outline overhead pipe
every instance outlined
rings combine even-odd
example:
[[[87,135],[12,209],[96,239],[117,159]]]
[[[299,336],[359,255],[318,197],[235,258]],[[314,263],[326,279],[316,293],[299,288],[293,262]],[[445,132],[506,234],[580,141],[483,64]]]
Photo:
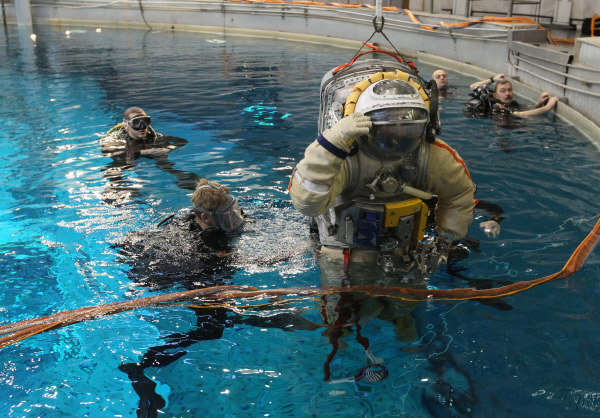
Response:
[[[375,14],[374,25],[377,31],[378,28],[380,30],[379,31],[383,28],[384,20],[383,21],[382,6],[382,0],[376,0],[375,9],[376,9]]]
[[[2,14],[3,22],[5,31],[6,33],[7,27],[6,17],[5,6],[5,1],[3,0],[1,0],[1,4]]]

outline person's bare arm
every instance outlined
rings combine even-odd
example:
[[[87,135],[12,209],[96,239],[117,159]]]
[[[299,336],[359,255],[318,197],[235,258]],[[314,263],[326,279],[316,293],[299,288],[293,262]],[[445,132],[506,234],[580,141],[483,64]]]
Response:
[[[539,115],[547,112],[556,106],[558,99],[557,97],[552,97],[548,99],[546,104],[541,107],[525,111],[518,111],[511,113],[514,115],[520,117],[529,117]]]
[[[479,86],[488,85],[494,82],[503,81],[505,80],[505,74],[501,73],[487,79],[476,82],[470,85],[470,89],[473,90]]]

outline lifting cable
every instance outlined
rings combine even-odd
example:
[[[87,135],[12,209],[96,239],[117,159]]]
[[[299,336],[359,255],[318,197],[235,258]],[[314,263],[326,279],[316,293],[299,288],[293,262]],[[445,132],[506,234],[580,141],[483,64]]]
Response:
[[[367,40],[363,42],[359,50],[355,53],[353,57],[347,64],[343,64],[338,67],[331,73],[337,78],[360,57],[366,54],[378,52],[389,55],[395,58],[400,62],[404,62],[417,73],[419,72],[412,62],[407,61],[398,50],[383,31],[383,28],[385,24],[385,18],[382,14],[381,0],[376,0],[376,12],[372,22],[373,23],[374,31]],[[370,45],[369,42],[377,33],[380,33],[394,50],[396,54],[381,50],[377,45]],[[360,53],[364,46],[368,46],[371,50]]]
[[[198,289],[81,308],[48,316],[0,326],[0,335],[6,335],[0,338],[0,349],[39,333],[88,320],[96,319],[104,316],[145,307],[160,306],[171,306],[182,301],[195,299],[193,307],[228,307],[222,302],[216,305],[209,301],[219,301],[250,298],[257,300],[272,297],[292,296],[298,298],[338,293],[357,292],[372,296],[382,296],[396,298],[411,302],[417,302],[435,300],[463,300],[496,298],[513,295],[547,282],[563,279],[570,276],[581,268],[595,247],[600,236],[600,218],[593,229],[575,250],[563,268],[554,274],[533,280],[517,282],[497,288],[485,289],[466,288],[440,289],[413,288],[398,286],[377,287],[373,286],[323,287],[324,288],[301,287],[270,289],[258,289],[254,287],[229,285]],[[202,304],[208,302],[208,306]]]
[[[149,30],[153,30],[153,29],[148,23],[145,18],[144,11],[142,4],[142,0],[138,0],[139,5],[142,18],[144,22],[149,29]]]
[[[5,0],[0,0],[1,2],[2,15],[5,34],[7,34],[7,24],[6,17],[5,4]],[[8,39],[8,36],[7,37]]]

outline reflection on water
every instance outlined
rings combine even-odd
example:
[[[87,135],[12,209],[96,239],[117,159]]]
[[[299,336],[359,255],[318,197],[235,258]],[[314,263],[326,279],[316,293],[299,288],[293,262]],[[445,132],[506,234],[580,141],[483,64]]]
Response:
[[[214,43],[214,35],[109,30],[64,32],[41,26],[35,43],[12,28],[0,37],[0,119],[2,187],[0,193],[2,248],[0,255],[0,315],[3,324],[85,306],[215,283],[232,283],[267,288],[319,285],[321,279],[305,220],[291,207],[286,190],[291,171],[316,133],[320,78],[328,69],[348,61],[353,50],[226,36]],[[2,350],[4,366],[0,372],[1,416],[81,416],[134,415],[141,400],[171,416],[203,416],[208,410],[219,416],[339,416],[343,410],[346,416],[595,416],[600,412],[598,366],[598,255],[593,254],[584,269],[568,280],[548,284],[513,297],[484,301],[430,301],[405,308],[405,301],[373,295],[327,295],[322,297],[231,302],[230,306],[147,308],[44,333]],[[468,234],[481,243],[467,258],[428,279],[433,287],[484,287],[535,278],[558,271],[598,217],[595,193],[600,157],[596,149],[574,129],[551,114],[503,126],[488,118],[464,118],[463,109],[472,79],[449,72],[450,82],[456,88],[441,101],[442,137],[459,151],[478,186],[478,197],[503,209],[500,236],[488,238],[475,222]],[[173,260],[141,270],[123,260],[118,245],[130,231],[151,231],[164,216],[188,207],[195,176],[211,178],[231,187],[252,220],[235,240],[227,272],[217,279],[188,257],[190,278],[173,285],[169,272],[182,272]],[[188,141],[164,156],[128,161],[121,155],[103,153],[97,139],[117,122],[129,106],[140,106],[150,114],[158,132]],[[109,191],[126,192],[121,205],[106,204]],[[419,65],[422,74],[431,74],[432,67]],[[165,286],[159,290],[149,285],[153,280]],[[366,368],[382,362],[384,368]]]

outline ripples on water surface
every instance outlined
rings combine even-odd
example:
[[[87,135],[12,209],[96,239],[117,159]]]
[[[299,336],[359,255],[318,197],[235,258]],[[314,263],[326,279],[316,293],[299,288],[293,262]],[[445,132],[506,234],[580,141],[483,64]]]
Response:
[[[1,35],[0,63],[1,216],[0,283],[0,324],[153,293],[132,283],[113,246],[127,231],[150,227],[163,217],[188,205],[190,192],[181,180],[195,174],[218,180],[232,188],[255,220],[237,244],[243,256],[231,283],[263,287],[318,286],[320,273],[313,259],[303,218],[291,207],[286,191],[289,175],[316,131],[320,79],[329,68],[348,61],[353,50],[241,37],[196,34],[86,29],[66,35],[49,28],[38,28],[37,44],[13,30]],[[369,339],[373,355],[383,358],[390,375],[378,383],[324,383],[324,364],[332,348],[321,326],[320,299],[308,299],[249,312],[229,312],[220,322],[227,325],[220,338],[188,345],[184,356],[163,367],[147,367],[142,377],[165,401],[164,416],[304,416],[539,417],[596,416],[600,411],[598,339],[599,255],[593,254],[584,268],[568,280],[550,283],[498,302],[442,301],[418,304],[410,319],[394,316],[395,303],[366,301],[376,311],[364,321],[361,334]],[[439,286],[495,285],[540,277],[559,270],[600,214],[597,202],[599,152],[576,130],[551,114],[503,128],[489,120],[463,118],[462,109],[470,79],[450,72],[451,83],[462,88],[442,102],[443,138],[460,151],[479,187],[478,197],[502,206],[505,218],[499,238],[486,238],[474,222],[469,234],[481,240],[481,249],[452,272],[441,272],[431,279]],[[134,416],[140,398],[119,365],[139,362],[150,347],[162,347],[170,334],[195,331],[196,315],[189,308],[173,307],[129,312],[44,333],[0,350],[0,415],[62,417]],[[147,110],[157,131],[185,138],[190,142],[159,163],[144,158],[120,172],[99,149],[98,137],[121,119],[122,110],[134,104]],[[350,328],[330,366],[333,381],[353,376],[366,364],[362,347]],[[288,261],[271,266],[248,260],[285,253]],[[428,76],[433,68],[420,64],[421,72]],[[164,348],[167,356],[182,350]]]

